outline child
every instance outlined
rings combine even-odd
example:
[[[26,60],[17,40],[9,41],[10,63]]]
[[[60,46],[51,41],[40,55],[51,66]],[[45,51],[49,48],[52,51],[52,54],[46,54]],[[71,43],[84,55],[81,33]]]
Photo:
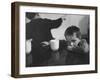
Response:
[[[66,30],[64,36],[65,34],[66,44],[66,48],[65,48],[68,52],[68,54],[66,58],[66,63],[69,64],[89,64],[89,46],[86,40],[84,39],[82,39],[81,33],[79,28],[75,26],[71,25],[73,26],[68,27]]]
[[[89,46],[86,40],[81,38],[81,33],[79,28],[75,26],[69,26],[66,30],[64,36],[65,34],[65,39],[67,40],[60,40],[59,43],[60,41],[59,45],[58,54],[57,53],[55,54],[54,55],[55,51],[52,55],[54,56],[52,57],[51,58],[52,64],[56,64],[56,63],[60,65],[70,65],[85,64],[89,64],[89,53],[88,55],[89,51]]]
[[[65,38],[68,43],[69,43],[67,47],[68,50],[72,50],[77,49],[77,48],[81,50],[85,53],[88,53],[89,51],[89,47],[87,41],[84,39],[82,39],[81,33],[79,28],[75,26],[71,26],[67,28],[64,35],[65,35]]]

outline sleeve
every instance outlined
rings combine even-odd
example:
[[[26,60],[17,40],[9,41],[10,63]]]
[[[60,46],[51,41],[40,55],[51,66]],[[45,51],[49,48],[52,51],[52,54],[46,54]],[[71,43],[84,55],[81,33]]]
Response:
[[[59,18],[55,20],[46,19],[46,22],[49,28],[50,29],[54,28],[58,28],[61,24],[62,23],[62,19],[60,18]]]
[[[32,38],[32,31],[31,26],[28,22],[26,25],[26,39],[28,39]]]

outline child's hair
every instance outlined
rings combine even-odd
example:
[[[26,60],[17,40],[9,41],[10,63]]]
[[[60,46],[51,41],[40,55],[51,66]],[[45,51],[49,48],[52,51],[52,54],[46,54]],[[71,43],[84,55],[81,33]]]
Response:
[[[76,33],[77,38],[81,39],[81,34],[80,30],[77,26],[71,25],[73,26],[69,26],[65,31],[64,37],[65,35],[65,38],[68,34],[70,36],[74,34],[72,33]]]

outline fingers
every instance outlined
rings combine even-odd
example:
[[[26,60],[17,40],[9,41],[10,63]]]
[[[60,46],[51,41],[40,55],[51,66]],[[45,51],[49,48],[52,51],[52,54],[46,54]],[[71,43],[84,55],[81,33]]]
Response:
[[[86,40],[84,39],[82,39],[80,43],[79,47],[82,48],[85,53],[89,52],[89,46]]]
[[[42,42],[41,43],[43,47],[50,45],[49,44],[49,43],[50,42],[44,41]]]
[[[66,19],[66,15],[64,15],[61,17],[64,22]]]

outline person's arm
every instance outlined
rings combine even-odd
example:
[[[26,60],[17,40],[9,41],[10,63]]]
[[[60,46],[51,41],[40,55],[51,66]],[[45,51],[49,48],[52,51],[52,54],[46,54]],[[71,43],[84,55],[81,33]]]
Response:
[[[89,51],[89,46],[87,42],[85,41],[87,40],[82,39],[78,45],[79,46],[67,46],[67,50],[68,50],[75,53],[88,53]]]
[[[49,28],[50,29],[54,28],[58,28],[61,24],[62,23],[62,19],[61,18],[54,20],[49,19],[45,19],[44,18],[45,22]]]
[[[79,47],[86,53],[90,52],[89,51],[89,45],[85,39],[82,39],[80,43],[79,42]]]
[[[54,28],[58,28],[62,23],[62,22],[66,20],[65,16],[63,16],[55,20],[47,19],[45,19],[48,24],[50,29]]]

